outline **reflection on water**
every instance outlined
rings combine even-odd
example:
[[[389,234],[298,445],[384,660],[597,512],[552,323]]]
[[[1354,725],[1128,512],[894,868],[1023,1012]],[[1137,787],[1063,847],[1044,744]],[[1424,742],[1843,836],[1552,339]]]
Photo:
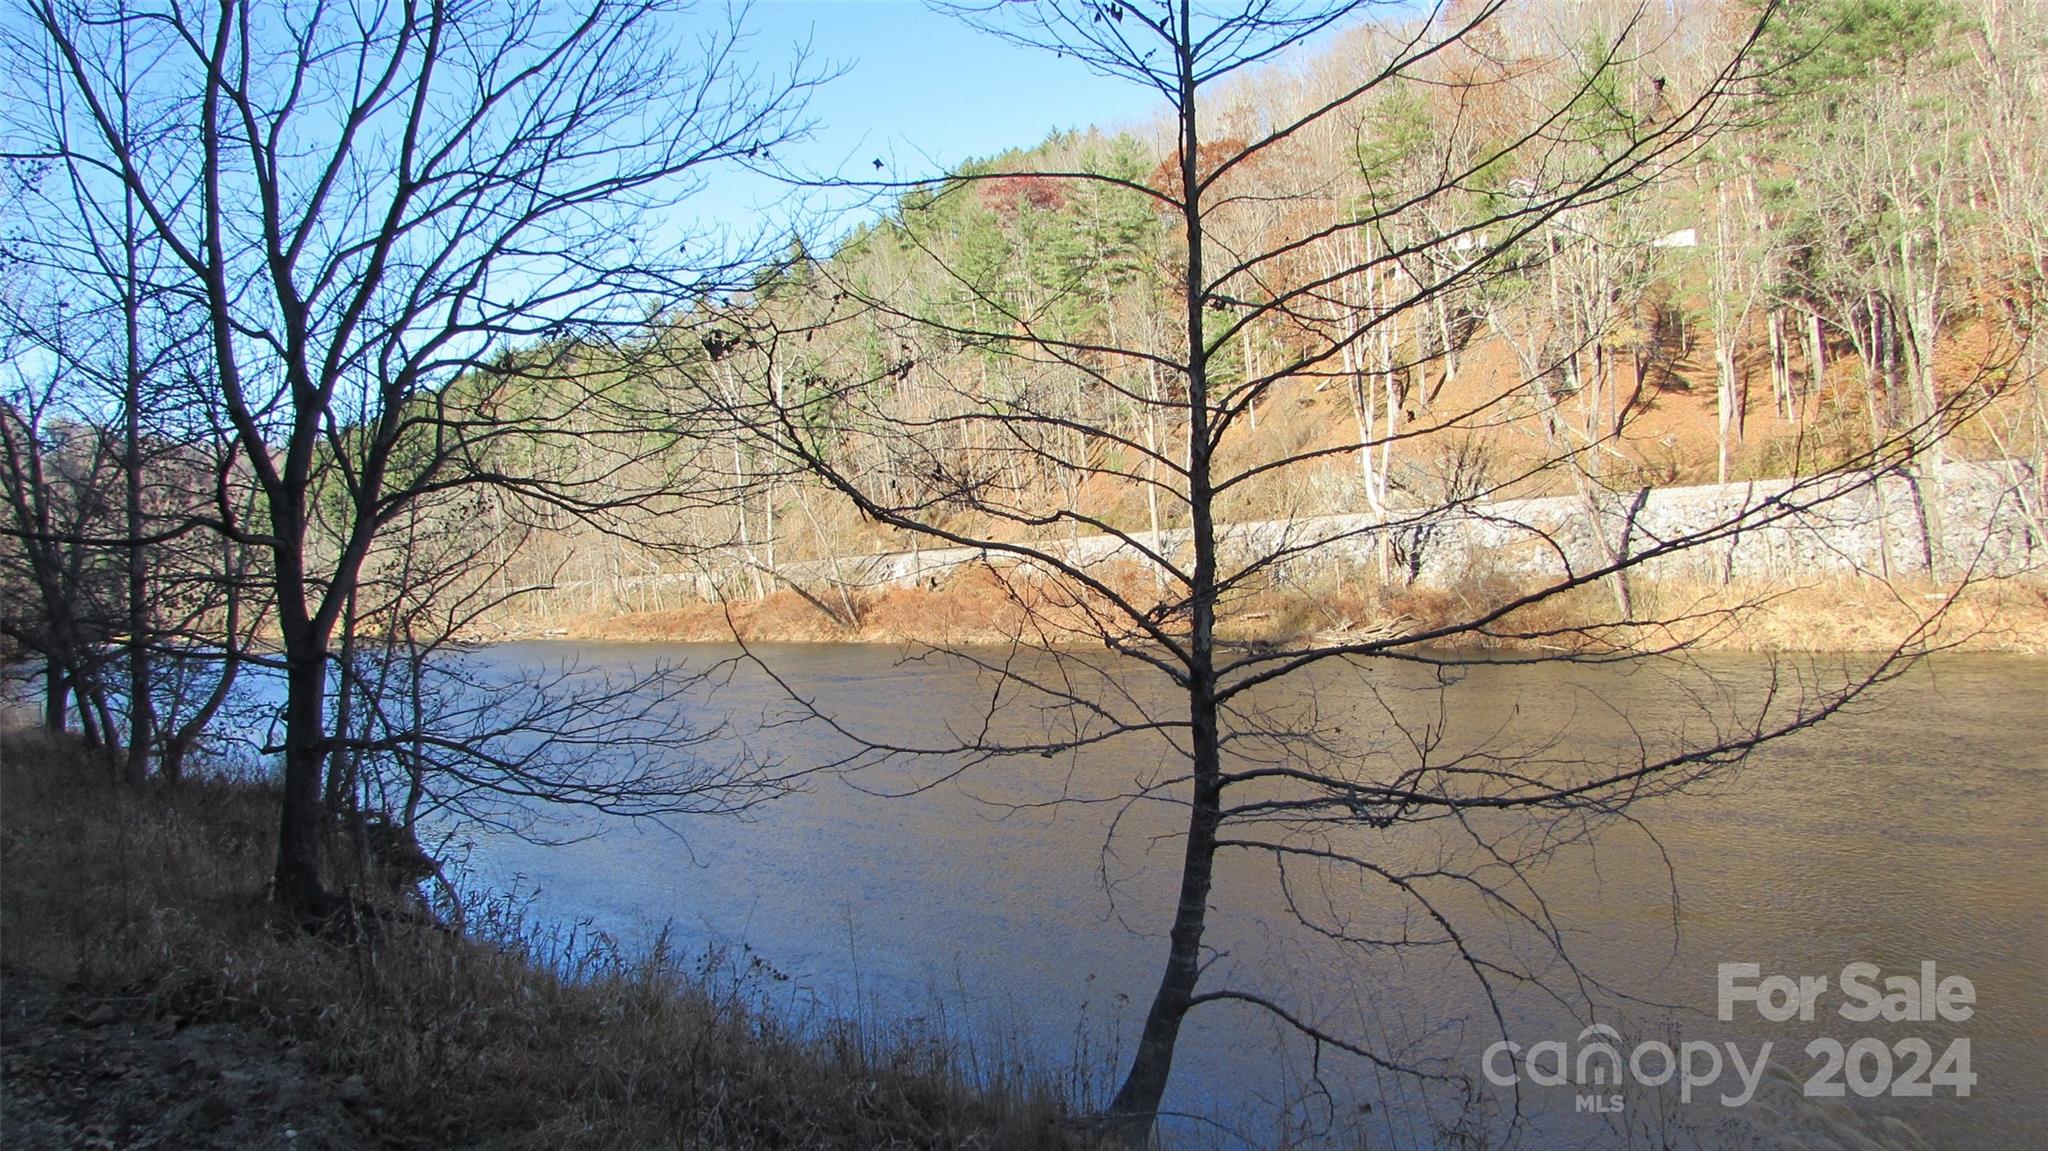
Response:
[[[1630,1049],[1644,1040],[1710,1042],[1749,1061],[1770,1041],[1767,1071],[1744,1107],[1720,1107],[1735,1071],[1681,1103],[1677,1086],[1623,1091],[1619,1112],[1587,1113],[1572,1088],[1522,1085],[1523,1146],[2029,1146],[2048,1113],[2048,765],[2048,663],[2013,657],[1949,657],[1926,666],[1846,716],[1772,747],[1700,791],[1651,799],[1542,868],[1540,905],[1591,982],[1582,984],[1481,896],[1444,896],[1480,948],[1546,976],[1546,985],[1494,981],[1509,1040],[1578,1042],[1589,999]],[[477,841],[473,861],[488,880],[539,888],[539,911],[641,938],[669,922],[686,941],[745,943],[828,1008],[914,1015],[934,1009],[1024,1038],[1045,1059],[1129,1043],[1155,982],[1180,863],[1175,807],[1127,797],[1179,770],[1169,746],[1149,738],[976,765],[952,779],[933,762],[882,765],[848,779],[829,777],[742,820],[694,820],[678,830],[578,821],[553,830],[602,835],[550,848],[498,836]],[[1222,857],[1208,939],[1217,953],[1204,985],[1254,989],[1381,1051],[1438,1059],[1474,1081],[1496,1128],[1518,1099],[1480,1076],[1483,1052],[1502,1035],[1478,980],[1442,948],[1357,948],[1305,931],[1294,912],[1376,936],[1425,935],[1412,907],[1344,877],[1293,872],[1284,890],[1266,860]],[[1480,667],[1442,693],[1414,669],[1320,672],[1253,702],[1269,718],[1303,715],[1352,737],[1332,754],[1393,755],[1404,745],[1392,719],[1432,734],[1441,755],[1486,744],[1558,760],[1632,752],[1639,733],[1678,731],[1702,739],[1699,689],[1712,682],[1754,699],[1773,674],[1764,660],[1728,659],[1670,677],[1596,668]],[[1317,1053],[1250,1007],[1203,1006],[1185,1028],[1168,1107],[1217,1120],[1178,1128],[1190,1140],[1234,1130],[1255,1146],[1275,1140],[1282,1108],[1341,1146],[1437,1146],[1458,1107],[1332,1051]],[[908,742],[979,722],[990,685],[964,666],[863,647],[781,647],[762,650],[774,670],[852,728]],[[1966,1036],[1977,1081],[1969,1097],[1807,1099],[1802,1086],[1822,1065],[1805,1048],[1817,1038],[1927,1041],[1936,1055]],[[1850,1023],[1835,1014],[1841,968],[1857,961],[1917,977],[1923,959],[1974,984],[1976,1011],[1967,1022]],[[1769,1023],[1745,1005],[1730,1023],[1715,1019],[1717,965],[1748,962],[1770,974],[1829,978],[1814,1022]],[[594,667],[730,655],[715,649],[539,644],[496,648],[479,657],[506,667],[569,659]],[[846,743],[814,727],[779,725],[749,735],[753,747],[795,765],[839,758]],[[747,721],[788,715],[766,678],[742,676],[702,707]],[[1170,696],[1145,697],[1135,676],[1088,689],[1120,692],[1119,711],[1171,715]],[[1412,866],[1441,842],[1392,834],[1357,845]],[[1055,720],[1029,711],[1009,719],[1015,736]],[[1582,989],[1560,1003],[1542,987]]]

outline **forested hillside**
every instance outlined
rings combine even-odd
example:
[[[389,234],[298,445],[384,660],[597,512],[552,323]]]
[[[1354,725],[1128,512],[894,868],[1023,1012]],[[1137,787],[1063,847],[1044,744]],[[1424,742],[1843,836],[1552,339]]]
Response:
[[[1757,10],[1746,5],[1519,5],[1360,94],[1349,90],[1405,48],[1421,27],[1358,28],[1237,77],[1202,109],[1205,151],[1234,161],[1214,178],[1203,220],[1213,271],[1207,301],[1208,369],[1238,407],[1218,452],[1230,462],[1297,461],[1247,478],[1218,502],[1222,521],[1409,509],[1457,501],[1811,474],[1864,460],[1903,437],[1920,465],[1950,457],[2028,461],[2027,516],[2040,517],[2040,315],[2044,252],[2042,37],[2027,5],[1831,0],[1776,10],[1738,76],[1715,74]],[[768,406],[838,426],[844,466],[906,492],[938,476],[954,527],[1003,535],[1183,527],[1189,513],[1156,482],[1187,436],[1183,384],[1144,353],[1181,354],[1175,285],[1186,256],[1180,219],[1158,195],[1176,173],[1171,124],[1066,133],[886,196],[886,211],[830,246],[798,243],[748,291],[670,311],[657,349],[624,353],[691,403],[758,424]],[[524,579],[596,589],[654,571],[695,573],[673,587],[752,599],[775,589],[778,565],[917,546],[838,499],[744,426],[712,449],[732,498],[708,512],[640,528],[689,555],[590,536],[536,538]],[[1537,210],[1556,181],[1601,172],[1615,177],[1554,213]],[[991,404],[1044,417],[1028,434],[955,419]],[[618,607],[669,605],[658,582],[638,581]],[[1717,92],[1710,125],[1696,101]],[[976,506],[998,492],[1006,515]]]
[[[2025,461],[2024,515],[2041,522],[2041,316],[2048,222],[2043,163],[2044,44],[2038,5],[1997,0],[1816,0],[1764,9],[1741,0],[1638,9],[1628,3],[1464,5],[1425,22],[1346,27],[1234,75],[1204,99],[1202,165],[1229,156],[1203,208],[1210,263],[1207,368],[1236,404],[1220,457],[1247,465],[1294,459],[1232,487],[1215,509],[1224,521],[1406,509],[1509,497],[1810,474],[1863,459],[1903,436],[1926,465],[1948,456]],[[1166,191],[1176,170],[1173,123],[1159,121],[1067,133],[907,186],[877,177],[881,211],[836,238],[797,238],[744,289],[670,302],[652,335],[584,330],[565,342],[511,348],[431,401],[489,411],[496,451],[546,456],[539,469],[579,480],[571,499],[514,483],[411,506],[376,543],[369,570],[424,584],[438,631],[489,617],[537,627],[561,617],[772,593],[780,565],[919,546],[856,508],[759,431],[766,403],[822,424],[845,415],[847,465],[906,490],[938,474],[961,527],[1009,536],[1186,527],[1189,511],[1158,483],[1186,436],[1185,385],[1159,359],[1183,350],[1174,294],[1187,243]],[[92,416],[23,376],[13,418],[60,437]],[[1047,418],[1019,443],[947,420],[986,402]],[[506,412],[553,427],[643,428],[637,443],[589,435],[575,448],[513,431]],[[432,571],[491,574],[453,607]],[[1472,31],[1420,53],[1416,38],[1478,12]],[[967,490],[995,492],[1022,517],[981,515]],[[1550,190],[1588,175],[1598,186],[1550,212]],[[1733,72],[1727,53],[1768,13]],[[35,482],[16,444],[16,487]]]

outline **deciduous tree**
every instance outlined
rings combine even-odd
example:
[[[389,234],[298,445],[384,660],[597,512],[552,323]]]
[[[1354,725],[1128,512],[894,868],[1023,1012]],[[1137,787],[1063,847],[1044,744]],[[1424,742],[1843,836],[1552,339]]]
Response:
[[[264,551],[286,682],[278,899],[311,919],[333,907],[321,878],[323,773],[336,739],[329,712],[337,630],[377,540],[421,501],[460,489],[499,487],[582,516],[642,503],[682,484],[645,485],[639,465],[676,439],[643,428],[601,350],[660,303],[720,282],[730,254],[678,225],[683,202],[713,166],[757,155],[795,131],[810,75],[753,73],[735,55],[738,25],[663,2],[306,4],[229,1],[198,6],[110,0],[42,0],[24,5],[9,55],[27,97],[8,110],[11,156],[60,168],[96,204],[131,204],[138,229],[161,258],[146,291],[178,301],[203,334],[208,390],[258,500],[253,516],[221,499],[206,526]]]
[[[832,315],[757,314],[764,357],[818,356],[802,393],[754,388],[742,413],[775,447],[881,524],[981,553],[1023,614],[1015,642],[1043,650],[1027,661],[996,651],[954,651],[991,680],[990,715],[949,742],[915,744],[837,721],[828,697],[809,700],[817,716],[862,742],[847,766],[934,760],[937,780],[994,760],[1114,746],[1134,764],[1167,761],[1162,777],[1134,772],[1124,802],[1169,804],[1182,816],[1179,885],[1158,978],[1128,1071],[1109,1109],[1112,1130],[1139,1143],[1161,1110],[1181,1029],[1198,1006],[1233,1004],[1269,1013],[1313,1042],[1407,1075],[1451,1077],[1217,972],[1205,943],[1220,855],[1265,859],[1280,881],[1365,885],[1392,899],[1410,934],[1390,940],[1306,897],[1289,904],[1310,931],[1361,949],[1412,945],[1460,966],[1490,1000],[1504,982],[1529,981],[1574,997],[1570,950],[1532,878],[1543,859],[1644,798],[1712,777],[1769,740],[1815,723],[1896,670],[1904,649],[1833,681],[1781,682],[1755,697],[1700,688],[1696,721],[1645,736],[1634,753],[1555,755],[1510,731],[1496,744],[1452,752],[1440,724],[1268,703],[1277,685],[1389,662],[1436,669],[1451,715],[1468,645],[1516,644],[1518,660],[1672,661],[1713,619],[1683,609],[1591,608],[1580,590],[1663,566],[1842,498],[1911,448],[1898,440],[1687,530],[1646,538],[1634,528],[1639,495],[1586,459],[1618,442],[1633,408],[1593,394],[1603,347],[1626,300],[1618,272],[1655,233],[1604,223],[1741,120],[1754,87],[1751,48],[1774,13],[1766,9],[1690,81],[1659,79],[1649,99],[1644,44],[1676,39],[1639,6],[1585,29],[1554,29],[1540,7],[1490,1],[1387,14],[1359,68],[1266,113],[1244,136],[1218,134],[1217,87],[1375,9],[1343,2],[1225,4],[1141,2],[951,5],[962,18],[1020,45],[1057,52],[1157,93],[1168,109],[1167,159],[1149,181],[1077,166],[963,172],[907,195],[897,216],[866,239],[933,258],[948,294],[903,295],[851,263],[821,269],[838,303]],[[920,240],[926,214],[989,187],[1103,188],[1148,199],[1168,225],[1132,298],[1159,323],[1075,323],[1031,297],[999,292]],[[1233,644],[1237,614],[1258,596],[1284,595],[1304,568],[1349,564],[1383,546],[1417,550],[1486,496],[1548,484],[1580,490],[1603,539],[1587,549],[1573,524],[1504,522],[1491,550],[1533,557],[1509,593],[1468,595],[1439,620],[1390,614],[1340,633]],[[1456,404],[1411,405],[1413,369],[1451,353],[1455,341],[1414,338],[1435,305],[1565,279],[1578,257],[1604,262],[1514,372]],[[1586,407],[1571,436],[1481,481],[1378,489],[1406,460],[1467,459],[1472,435],[1569,403]],[[1364,377],[1372,389],[1355,427],[1259,456],[1241,451],[1255,407]],[[1236,522],[1253,486],[1294,493],[1370,460],[1367,503],[1355,517]],[[1270,212],[1293,151],[1312,135],[1359,141],[1346,187],[1308,189],[1336,210]],[[1147,530],[1020,476],[1030,469],[1145,491],[1176,531]],[[887,370],[804,349],[842,323],[884,328],[903,351]],[[1386,123],[1424,90],[1458,110],[1386,156]],[[1120,422],[1043,396],[1074,377],[1143,419]],[[1237,350],[1259,327],[1282,333],[1254,367]],[[1467,914],[1527,934],[1533,953],[1467,921]],[[1437,837],[1419,865],[1401,851],[1412,835]],[[964,370],[958,348],[974,348],[996,372]],[[1137,682],[1152,676],[1175,704],[1161,709]],[[1410,572],[1445,560],[1415,554]]]

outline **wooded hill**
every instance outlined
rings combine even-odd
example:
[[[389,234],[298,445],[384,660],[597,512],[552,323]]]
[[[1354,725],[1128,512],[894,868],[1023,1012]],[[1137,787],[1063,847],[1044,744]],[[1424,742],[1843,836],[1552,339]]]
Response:
[[[1206,366],[1235,407],[1219,458],[1248,467],[1288,459],[1221,494],[1223,521],[1407,509],[1500,498],[1818,473],[1908,436],[1916,457],[2013,458],[2031,466],[2023,513],[2040,524],[2044,409],[2038,341],[2048,270],[2048,198],[2041,179],[2047,38],[2033,0],[1805,0],[1801,3],[1547,4],[1453,4],[1432,22],[1367,24],[1331,32],[1206,94],[1198,168],[1224,162],[1202,211],[1211,269]],[[648,331],[574,326],[494,353],[444,384],[422,378],[388,467],[416,479],[461,459],[522,483],[466,485],[410,506],[368,548],[370,584],[393,580],[381,618],[433,601],[433,630],[770,594],[778,565],[921,546],[836,494],[762,427],[797,412],[849,468],[941,509],[953,527],[1008,538],[1186,526],[1188,506],[1160,481],[1188,437],[1184,384],[1166,362],[1187,352],[1174,317],[1187,242],[1168,193],[1178,164],[1172,118],[1062,134],[923,182],[867,184],[880,209],[835,239],[794,239],[744,287],[673,302]],[[48,391],[16,406],[16,487],[36,485],[21,447],[31,429],[69,444],[67,469],[92,490],[118,488],[119,458],[97,406]],[[212,406],[183,365],[196,329],[169,324],[158,355],[186,383],[138,400],[186,413]],[[189,424],[159,434],[151,468],[169,477],[175,455],[206,473],[215,454]],[[151,516],[190,520],[189,485],[166,479]],[[1045,418],[1027,430],[959,418],[989,406]],[[339,513],[348,507],[342,470],[318,466],[312,479]],[[94,506],[90,498],[16,504],[28,518]],[[1561,211],[1540,210],[1559,181],[1591,180]],[[1423,53],[1414,46],[1477,12],[1472,27]],[[468,434],[449,440],[436,414],[469,412]],[[343,548],[346,514],[311,545]],[[141,431],[176,421],[145,411]]]
[[[1335,102],[1341,109],[1272,139],[1216,176],[1203,220],[1215,275],[1208,300],[1209,371],[1241,408],[1220,455],[1245,466],[1291,457],[1297,464],[1248,479],[1219,502],[1222,521],[1396,509],[1466,500],[1807,474],[1853,461],[1905,433],[1919,455],[2040,460],[2043,248],[2043,35],[2029,5],[1829,0],[1776,10],[1737,77],[1710,71],[1759,13],[1752,5],[1513,5],[1484,27],[1346,103],[1349,87],[1404,49],[1419,27],[1359,27],[1242,78],[1204,108],[1205,166]],[[938,490],[956,528],[1005,535],[1184,527],[1188,510],[1154,482],[1187,433],[1180,382],[1141,353],[1176,354],[1174,283],[1186,260],[1179,218],[1160,196],[1176,170],[1171,123],[1065,133],[885,196],[888,208],[819,255],[798,242],[746,292],[672,311],[657,346],[628,354],[690,412],[718,409],[744,424],[799,410],[848,467],[898,492]],[[644,525],[619,540],[537,538],[524,580],[593,588],[651,570],[712,572],[721,593],[752,598],[774,589],[776,564],[917,546],[906,535],[863,519],[746,426],[712,450],[733,498],[697,516]],[[1593,194],[1527,227],[1517,210],[1562,176],[1594,172],[1683,121],[1686,139]],[[1027,433],[960,418],[991,405],[1046,418]],[[1704,126],[1688,103],[1719,83],[1732,92]],[[634,546],[638,531],[692,551],[688,563]]]

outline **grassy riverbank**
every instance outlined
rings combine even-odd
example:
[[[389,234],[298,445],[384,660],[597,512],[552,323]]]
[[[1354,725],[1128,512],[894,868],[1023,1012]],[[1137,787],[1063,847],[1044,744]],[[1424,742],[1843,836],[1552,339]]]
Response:
[[[952,1037],[839,1020],[795,1022],[753,1009],[750,990],[774,974],[757,966],[654,951],[634,956],[598,940],[538,932],[488,901],[470,909],[467,935],[382,920],[350,942],[312,939],[283,927],[262,898],[274,847],[277,795],[263,782],[199,778],[174,791],[115,787],[103,762],[71,743],[20,732],[0,736],[0,964],[4,964],[4,1116],[0,1144],[13,1148],[120,1146],[359,1148],[392,1146],[559,1147],[1068,1147],[1065,1100],[1081,1089]]]
[[[1699,650],[1758,652],[1886,651],[1939,615],[1930,643],[1972,651],[2048,654],[2048,585],[2032,577],[1983,581],[1964,588],[1908,580],[1832,579],[1799,584],[1634,582],[1631,626],[1618,626],[1614,592],[1606,582],[1581,587],[1517,611],[1460,640],[1459,645],[1511,649],[1663,648],[1678,642]],[[615,642],[752,642],[1006,644],[1014,641],[1097,644],[1100,614],[1031,598],[1029,589],[1000,581],[985,571],[970,571],[936,587],[900,587],[806,596],[784,589],[758,599],[649,611],[520,617],[487,638],[560,638]],[[1331,580],[1323,586],[1272,589],[1238,598],[1219,619],[1219,635],[1232,642],[1286,644],[1430,631],[1506,604],[1529,590],[1507,581],[1484,581],[1456,589],[1387,588]],[[1145,587],[1133,579],[1123,591],[1142,604]]]

